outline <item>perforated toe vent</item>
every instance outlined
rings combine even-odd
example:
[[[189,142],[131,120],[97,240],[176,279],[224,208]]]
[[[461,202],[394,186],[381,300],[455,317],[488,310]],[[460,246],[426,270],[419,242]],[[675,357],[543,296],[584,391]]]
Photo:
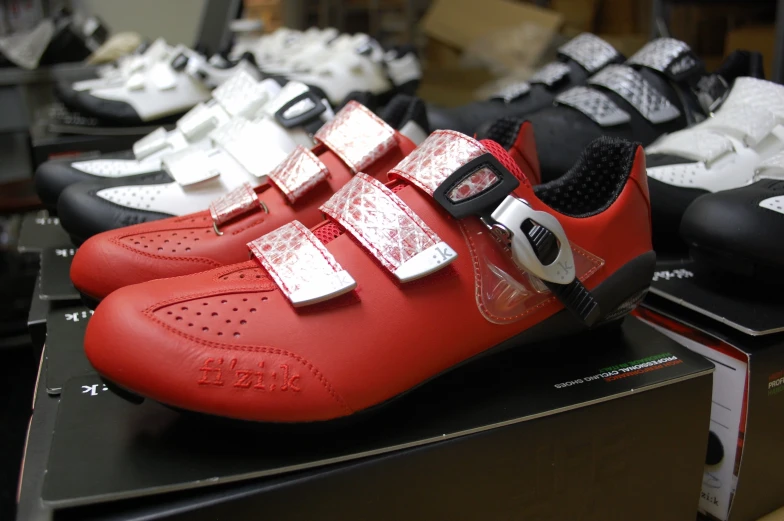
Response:
[[[113,203],[126,207],[144,210],[150,210],[154,201],[161,195],[163,189],[161,185],[142,185],[138,186],[127,186],[100,190],[97,195]]]
[[[210,342],[241,342],[243,336],[256,320],[257,322],[270,304],[270,298],[261,292],[222,295],[197,299],[167,306],[154,311],[153,315],[167,325],[186,334],[194,336]]]
[[[186,255],[190,253],[202,243],[208,240],[214,240],[216,236],[212,228],[197,228],[194,229],[160,230],[147,233],[143,233],[127,236],[121,239],[121,243],[126,246],[142,252],[160,255]]]
[[[250,282],[267,281],[268,279],[266,272],[262,269],[257,267],[252,267],[238,270],[233,272],[220,275],[218,278],[224,281],[246,281]]]

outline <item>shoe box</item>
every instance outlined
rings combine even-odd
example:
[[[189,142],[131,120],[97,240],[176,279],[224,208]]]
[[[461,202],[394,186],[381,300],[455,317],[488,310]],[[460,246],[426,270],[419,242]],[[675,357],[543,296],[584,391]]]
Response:
[[[19,519],[258,519],[390,520],[475,519],[693,520],[703,471],[714,366],[634,317],[621,325],[565,340],[509,350],[466,364],[372,412],[323,424],[286,425],[252,424],[187,414],[106,386],[88,364],[82,350],[83,334],[92,314],[85,308],[50,309],[47,338],[19,488]],[[659,501],[640,503],[643,494],[655,494]]]
[[[51,312],[74,307],[82,307],[78,293],[71,283],[69,275],[71,261],[76,250],[65,231],[60,225],[58,218],[49,214],[45,209],[25,216],[21,223],[17,245],[18,252],[38,263],[39,268],[28,316],[28,328],[33,344],[39,355],[45,342],[48,318]]]
[[[710,519],[725,521],[752,521],[784,505],[784,453],[781,449],[781,434],[784,429],[784,304],[774,291],[754,283],[746,283],[731,277],[720,278],[688,260],[663,262],[657,266],[650,294],[636,314],[671,338],[713,362],[715,367],[709,438],[700,501],[700,511]]]

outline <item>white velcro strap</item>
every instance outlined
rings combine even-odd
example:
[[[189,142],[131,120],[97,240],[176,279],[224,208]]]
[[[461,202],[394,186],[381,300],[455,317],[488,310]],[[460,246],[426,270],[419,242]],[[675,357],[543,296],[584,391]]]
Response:
[[[281,88],[281,89],[277,96],[265,104],[263,108],[264,113],[269,117],[274,118],[275,114],[285,105],[297,97],[308,92],[309,91],[309,87],[303,83],[295,81],[291,81]]]
[[[141,160],[169,146],[168,139],[167,141],[168,134],[165,128],[160,127],[155,130],[144,137],[135,142],[133,146],[133,152],[136,159]]]
[[[608,64],[619,56],[614,47],[602,39],[590,33],[582,33],[560,47],[558,52],[580,64],[588,73],[593,73]]]
[[[360,173],[336,193],[320,209],[341,225],[359,241],[378,261],[402,282],[418,279],[442,268],[449,264],[457,257],[457,253],[445,243],[396,195],[380,182],[365,174]]]
[[[159,63],[154,64],[149,70],[149,72],[139,73],[134,75],[142,78],[142,87],[144,87],[142,74],[148,75],[153,86],[160,91],[164,91],[174,89],[177,85],[177,74],[168,63]],[[133,77],[129,81],[129,88],[133,89],[135,87],[131,85]]]
[[[558,104],[569,106],[583,113],[601,126],[611,126],[629,122],[631,119],[630,115],[622,109],[605,94],[597,90],[582,86],[576,86],[556,96],[555,102]]]
[[[432,196],[435,190],[453,173],[472,160],[488,152],[484,146],[474,139],[454,131],[440,130],[433,133],[417,148],[389,172],[390,177],[398,176],[417,186]]]
[[[215,178],[219,176],[220,172],[211,166],[209,151],[192,146],[165,156],[162,160],[162,167],[180,186],[188,186]]]
[[[305,147],[299,145],[288,157],[269,173],[269,178],[284,194],[291,203],[295,202],[305,194],[313,187],[328,177],[329,173],[328,169],[318,157]]]
[[[710,162],[733,150],[732,142],[724,136],[719,134],[694,128],[689,129],[666,136],[646,148],[646,154],[668,154],[699,161],[705,161]]]
[[[368,109],[359,103],[351,101],[315,134],[315,139],[323,144],[338,156],[354,173],[358,173],[391,150],[396,146],[395,130]]]
[[[690,51],[690,47],[685,42],[670,38],[659,38],[648,43],[630,58],[626,63],[629,64],[641,65],[660,72],[666,72],[667,68],[680,56],[685,53]]]
[[[214,223],[218,226],[235,218],[245,213],[254,208],[260,208],[261,204],[255,192],[249,183],[243,183],[241,186],[233,190],[213,201],[209,207],[210,214]]]
[[[761,163],[758,167],[754,177],[755,181],[761,179],[767,178],[784,179],[784,152],[780,152],[770,157]]]
[[[330,299],[353,290],[356,286],[356,282],[339,264],[316,236],[307,228],[298,221],[293,221],[251,242],[248,246],[280,288],[283,293],[296,308]]]
[[[620,96],[636,109],[641,115],[652,123],[656,124],[670,121],[680,116],[680,111],[664,96],[648,83],[640,73],[628,66],[622,65],[610,65],[590,78],[589,83],[607,88]]]
[[[199,103],[179,119],[176,124],[178,130],[190,141],[194,141],[204,136],[218,126],[218,119],[214,111],[216,107],[203,103]]]
[[[244,168],[253,175],[260,178],[267,176],[297,145],[284,129],[269,119],[264,119],[251,121],[241,118],[234,118],[229,122],[221,126],[210,134],[210,138],[237,161]]]
[[[741,140],[748,146],[754,146],[768,136],[779,123],[775,113],[762,107],[746,106],[735,106],[722,107],[713,117],[709,118],[700,124],[699,128],[708,130],[713,129],[727,134]]]
[[[249,116],[256,112],[267,100],[268,94],[267,90],[246,70],[241,69],[236,72],[227,80],[213,91],[212,98],[231,116]]]

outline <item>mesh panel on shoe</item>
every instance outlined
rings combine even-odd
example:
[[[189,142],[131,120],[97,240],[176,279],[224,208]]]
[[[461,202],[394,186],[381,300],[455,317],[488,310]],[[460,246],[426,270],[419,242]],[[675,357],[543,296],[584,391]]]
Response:
[[[595,140],[584,150],[576,165],[563,176],[546,184],[534,188],[536,195],[547,205],[559,212],[572,217],[587,217],[599,213],[611,205],[621,192],[631,171],[638,144],[615,138],[602,137]]]
[[[484,139],[494,141],[501,145],[506,150],[510,149],[513,145],[520,131],[521,126],[525,120],[508,116],[497,120],[490,126],[483,137]]]
[[[496,142],[488,139],[485,139],[479,142],[508,170],[523,184],[530,186],[530,183],[517,164],[503,147]]]
[[[344,233],[337,224],[332,221],[327,221],[326,223],[311,231],[325,245],[337,238]]]

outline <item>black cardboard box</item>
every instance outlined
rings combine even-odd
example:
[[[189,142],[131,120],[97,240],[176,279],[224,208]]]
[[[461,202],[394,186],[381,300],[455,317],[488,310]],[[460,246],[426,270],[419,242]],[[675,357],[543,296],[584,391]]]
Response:
[[[693,521],[702,473],[712,385],[711,364],[632,317],[621,328],[508,351],[466,365],[443,376],[367,416],[325,424],[288,426],[221,421],[177,412],[147,400],[140,404],[125,400],[106,388],[96,375],[72,376],[58,398],[39,390],[21,486],[19,519],[213,520],[217,519],[354,520],[512,519],[626,521]],[[653,493],[657,499],[640,504],[640,497]],[[65,321],[63,326],[76,328],[84,322]]]
[[[784,504],[784,449],[781,433],[784,428],[784,306],[780,299],[762,300],[759,292],[731,278],[719,280],[709,273],[703,273],[691,261],[663,262],[657,268],[650,294],[637,314],[675,340],[715,363],[709,444],[699,510],[710,519],[737,521],[754,521]]]

